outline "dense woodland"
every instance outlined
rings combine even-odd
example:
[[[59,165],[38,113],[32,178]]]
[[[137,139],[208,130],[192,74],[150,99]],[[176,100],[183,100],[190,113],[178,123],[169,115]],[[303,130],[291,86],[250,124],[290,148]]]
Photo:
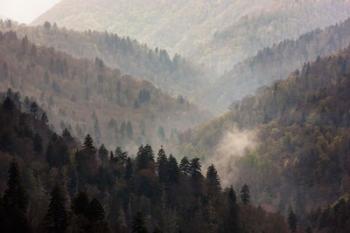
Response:
[[[221,111],[226,111],[228,106],[234,101],[239,100],[248,95],[254,94],[260,87],[272,85],[276,81],[286,79],[291,72],[302,67],[304,63],[314,61],[319,57],[329,56],[342,50],[348,47],[350,43],[350,19],[336,25],[330,26],[324,29],[318,29],[302,35],[296,39],[288,39],[274,45],[261,50],[254,56],[243,61],[233,67],[230,71],[225,74],[212,86],[207,89],[199,96],[199,100],[207,103]]]
[[[104,141],[107,147],[116,144],[136,149],[140,143],[152,143],[159,146],[169,140],[176,140],[178,131],[206,119],[207,114],[191,104],[184,97],[173,98],[146,81],[135,79],[128,75],[124,75],[118,70],[113,70],[107,67],[102,60],[97,58],[93,61],[82,59],[75,59],[68,55],[53,49],[34,45],[26,37],[19,39],[14,31],[0,33],[0,88],[3,92],[10,88],[34,99],[46,110],[53,124],[58,132],[67,127],[76,137],[81,138],[88,133],[98,142]]]
[[[297,226],[296,218],[288,223],[280,214],[267,213],[262,209],[251,204],[249,187],[245,185],[236,191],[232,188],[223,189],[220,184],[220,179],[214,166],[209,166],[204,177],[199,159],[183,157],[179,162],[174,156],[166,154],[162,147],[156,154],[150,145],[141,146],[135,156],[129,154],[118,147],[111,152],[102,145],[97,147],[88,134],[81,146],[66,129],[60,136],[49,129],[46,114],[33,102],[23,102],[20,95],[9,90],[2,98],[0,109],[0,157],[1,161],[0,178],[0,227],[4,233],[45,232],[61,233],[68,232],[131,232],[135,233],[158,232],[259,232],[286,233]]]
[[[333,26],[328,26],[350,16],[350,1],[326,0],[277,1],[273,0],[258,1],[152,0],[145,5],[143,0],[63,0],[34,22],[38,26],[29,26],[9,20],[0,20],[0,231],[6,233],[241,233],[349,233],[350,227],[350,19]],[[208,122],[210,113],[224,110],[225,114]],[[133,39],[129,35],[147,43],[169,49],[151,48]],[[178,51],[192,58],[191,62],[173,52]],[[232,66],[231,70],[218,79],[220,72]],[[189,101],[194,101],[206,110],[202,110]]]
[[[350,166],[350,144],[349,131],[350,117],[349,113],[350,63],[350,50],[349,48],[339,54],[324,58],[320,58],[313,63],[307,63],[300,71],[296,71],[286,80],[277,82],[270,87],[261,89],[256,96],[248,97],[242,101],[235,103],[231,106],[231,111],[224,116],[191,133],[184,135],[184,141],[192,140],[192,144],[187,146],[189,151],[201,150],[208,158],[219,143],[225,132],[231,128],[237,128],[243,130],[256,130],[257,137],[259,142],[256,147],[245,152],[245,156],[237,159],[234,165],[238,167],[236,183],[248,183],[257,195],[251,198],[258,203],[267,204],[286,212],[289,205],[293,206],[297,214],[304,216],[311,211],[334,202],[349,192]]]
[[[174,1],[156,0],[148,1],[146,5],[143,0],[63,0],[35,20],[34,24],[42,24],[46,21],[55,22],[60,26],[78,30],[87,30],[91,29],[114,32],[126,36],[130,36],[144,42],[153,47],[162,47],[173,53],[180,53],[196,62],[204,64],[214,71],[221,73],[246,58],[255,55],[257,51],[285,39],[297,37],[302,34],[320,27],[322,28],[344,20],[350,16],[350,3],[346,0],[217,0],[178,0]]]
[[[106,65],[112,68],[120,69],[122,73],[128,74],[137,78],[149,81],[168,93],[175,96],[179,95],[192,96],[196,90],[201,88],[208,73],[202,72],[203,67],[197,67],[177,54],[171,57],[166,50],[157,48],[153,50],[142,44],[128,37],[121,37],[116,34],[93,31],[79,32],[62,28],[58,28],[57,25],[46,22],[39,26],[31,27],[8,20],[4,21],[0,21],[0,30],[4,32],[14,30],[20,38],[27,36],[29,40],[36,44],[48,47],[52,47],[58,50],[65,52],[78,58],[85,58],[94,60],[97,57],[103,60]]]

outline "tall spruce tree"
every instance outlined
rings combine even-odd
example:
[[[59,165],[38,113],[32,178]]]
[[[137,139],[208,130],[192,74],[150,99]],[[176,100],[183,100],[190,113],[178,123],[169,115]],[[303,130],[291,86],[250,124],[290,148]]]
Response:
[[[179,168],[180,168],[181,173],[183,173],[185,175],[190,175],[190,163],[187,157],[183,157],[181,161],[180,162]]]
[[[290,208],[288,218],[288,222],[290,230],[292,233],[296,232],[297,228],[297,219],[296,215],[293,210],[294,209]]]
[[[21,233],[30,232],[30,227],[26,216],[28,205],[28,197],[22,185],[19,171],[18,166],[16,161],[13,161],[10,165],[9,172],[8,170],[9,175],[7,185],[3,199],[3,210],[5,214],[4,219],[0,220],[2,225],[3,230],[2,231],[6,233]]]
[[[170,155],[168,161],[167,169],[168,171],[168,180],[169,184],[174,184],[178,183],[179,179],[179,173],[180,173],[178,165],[176,158],[172,155]]]
[[[158,175],[159,181],[162,184],[164,184],[168,182],[168,160],[166,156],[165,152],[163,148],[161,148],[158,153],[157,162]]]
[[[87,216],[87,212],[89,205],[89,199],[86,193],[84,192],[79,192],[76,197],[72,200],[72,209],[74,214],[77,215],[82,215]]]
[[[45,219],[45,228],[47,233],[64,233],[67,231],[68,223],[68,213],[66,207],[66,198],[63,191],[61,186],[57,184],[56,184],[51,193],[51,198],[48,210]]]
[[[206,182],[208,194],[209,198],[213,198],[218,196],[221,191],[221,187],[220,180],[218,176],[217,171],[214,165],[210,165],[207,170],[206,178]]]
[[[141,212],[137,212],[137,213],[133,220],[132,227],[132,233],[148,233],[148,231],[145,225],[145,222],[143,214]]]
[[[237,203],[237,199],[236,194],[232,186],[231,186],[228,191],[227,196],[227,209],[225,214],[223,228],[224,226],[224,232],[227,233],[239,233],[240,231],[239,211],[239,207]]]
[[[250,192],[249,187],[246,183],[244,186],[243,184],[240,194],[241,200],[244,205],[248,205],[250,202]]]

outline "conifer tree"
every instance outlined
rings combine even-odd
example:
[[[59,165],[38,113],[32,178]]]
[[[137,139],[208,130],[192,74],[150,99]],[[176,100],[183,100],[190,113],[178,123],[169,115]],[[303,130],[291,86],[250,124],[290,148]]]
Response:
[[[72,200],[72,209],[74,213],[74,214],[79,215],[83,215],[87,216],[87,211],[89,204],[89,199],[86,193],[84,192],[79,192],[76,197]]]
[[[64,193],[62,189],[63,188],[56,184],[51,193],[51,198],[47,214],[45,218],[45,228],[47,233],[63,233],[67,231],[68,223],[68,213],[66,209],[66,199]]]
[[[203,194],[202,183],[203,178],[201,172],[201,165],[198,158],[195,158],[191,160],[190,167],[191,183],[194,194],[197,197],[202,195]]]
[[[33,139],[33,148],[36,153],[41,154],[43,149],[42,140],[41,136],[39,134],[35,134],[34,138]]]
[[[19,172],[18,166],[16,161],[13,161],[10,165],[9,171],[9,175],[7,185],[3,199],[3,210],[6,217],[2,219],[3,223],[3,231],[6,233],[21,233],[30,232],[30,228],[26,216],[28,204],[28,197],[22,185]]]
[[[132,162],[130,158],[127,158],[126,162],[125,169],[124,179],[128,181],[129,180],[132,178],[133,172],[133,166]]]
[[[231,186],[228,191],[227,196],[227,209],[224,220],[224,232],[231,233],[239,233],[240,231],[239,211],[239,207],[237,203],[237,199],[236,194],[232,186]]]
[[[157,163],[158,173],[159,182],[163,184],[165,184],[168,180],[168,170],[167,172],[168,166],[168,160],[166,156],[165,152],[163,148],[161,148],[158,153]]]
[[[181,172],[185,175],[190,175],[190,163],[187,157],[183,157],[180,163],[180,166],[179,167]]]
[[[102,144],[99,149],[98,151],[98,155],[100,159],[103,164],[107,163],[108,159],[108,151],[104,145],[105,144]]]
[[[168,165],[167,165],[169,184],[174,184],[178,183],[179,179],[179,169],[178,164],[176,158],[172,155],[170,155],[168,161]]]
[[[7,96],[3,102],[2,106],[3,108],[4,109],[9,112],[13,111],[14,107],[15,109],[15,105],[14,103],[11,99],[11,98]]]
[[[85,150],[92,151],[96,151],[96,148],[94,146],[93,140],[91,136],[88,134],[85,138],[83,145],[83,149]]]
[[[140,212],[138,212],[134,218],[132,225],[132,233],[148,233],[147,229],[145,225],[145,222],[143,214]]]
[[[288,221],[289,227],[292,233],[296,232],[297,228],[297,218],[292,208],[291,207],[289,213],[288,217]]]
[[[221,187],[220,180],[218,176],[217,171],[214,165],[210,165],[207,170],[206,178],[206,182],[208,190],[208,196],[212,198],[212,197],[216,197],[221,191]]]
[[[249,186],[246,184],[244,185],[243,186],[240,193],[241,200],[244,205],[248,205],[250,202],[250,193]]]

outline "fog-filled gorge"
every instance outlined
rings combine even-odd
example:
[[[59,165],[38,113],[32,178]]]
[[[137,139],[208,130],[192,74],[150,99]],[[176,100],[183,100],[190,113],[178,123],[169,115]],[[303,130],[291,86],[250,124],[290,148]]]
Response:
[[[29,23],[19,23],[26,17],[39,12],[39,8],[21,15],[20,11],[4,13],[15,18],[0,17],[0,226],[1,232],[73,233],[77,232],[126,233],[344,233],[350,232],[350,94],[350,0],[250,0],[246,1],[216,0],[115,0],[62,0]],[[11,5],[1,2],[7,10]]]

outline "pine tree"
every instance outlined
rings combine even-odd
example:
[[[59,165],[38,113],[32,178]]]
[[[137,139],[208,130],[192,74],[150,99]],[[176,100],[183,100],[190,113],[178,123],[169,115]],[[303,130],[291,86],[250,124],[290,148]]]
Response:
[[[175,157],[171,155],[170,154],[168,161],[168,165],[167,165],[169,184],[174,184],[178,183],[179,179],[179,169],[177,161]]]
[[[86,193],[84,192],[79,192],[77,196],[72,200],[72,209],[75,215],[83,215],[87,216],[87,212],[89,204],[89,199]]]
[[[92,222],[103,221],[105,218],[105,213],[103,208],[99,201],[95,198],[89,203],[87,210],[87,215],[88,219]]]
[[[180,166],[179,167],[181,172],[185,175],[190,175],[190,163],[187,157],[183,157],[180,163]]]
[[[146,233],[148,232],[146,226],[145,227],[144,217],[142,213],[140,212],[138,212],[134,218],[132,225],[132,233]]]
[[[24,212],[26,211],[28,203],[28,198],[26,192],[25,192],[20,180],[20,176],[18,166],[16,161],[13,161],[10,165],[9,172],[8,170],[9,176],[7,184],[7,190],[5,191],[4,198],[4,204],[6,208],[10,208],[17,209]]]
[[[128,153],[123,151],[121,148],[122,147],[117,147],[115,151],[115,156],[117,159],[119,161],[123,163],[125,162],[128,156]]]
[[[203,193],[203,189],[202,185],[203,177],[201,171],[201,165],[198,158],[195,158],[191,160],[190,167],[191,183],[194,195],[197,197],[202,195]]]
[[[5,100],[4,100],[2,105],[3,109],[4,109],[9,112],[13,111],[15,109],[15,105],[13,101],[12,101],[10,97],[6,97]]]
[[[240,232],[240,228],[239,223],[240,225],[239,216],[239,208],[237,202],[236,194],[232,186],[231,186],[228,191],[227,196],[227,209],[224,220],[224,232],[229,233],[238,233]]]
[[[296,232],[297,228],[297,218],[292,208],[291,207],[289,213],[288,217],[288,221],[289,227],[291,231],[292,232],[294,232],[292,233]]]
[[[36,153],[41,154],[43,149],[42,140],[41,136],[39,134],[35,134],[34,138],[33,139],[33,148]]]
[[[249,187],[246,183],[245,186],[244,184],[241,190],[240,197],[241,195],[241,200],[244,205],[248,205],[250,202],[250,192]]]
[[[51,198],[47,214],[45,218],[45,228],[47,233],[63,233],[67,231],[68,223],[68,214],[66,208],[66,199],[64,193],[62,189],[59,185],[55,185],[51,193]]]
[[[166,156],[165,152],[163,148],[161,148],[158,153],[157,163],[158,173],[159,182],[162,184],[164,184],[168,182],[168,164],[168,160]]]
[[[132,178],[133,174],[133,167],[132,162],[130,158],[127,158],[126,162],[125,169],[124,179],[128,181],[129,180]]]
[[[102,163],[105,164],[107,163],[108,159],[108,153],[109,155],[108,151],[104,145],[105,144],[102,144],[99,149],[98,152],[99,157]]]
[[[94,146],[93,140],[91,136],[88,134],[85,138],[83,145],[83,149],[85,150],[92,151],[96,151],[96,148]]]
[[[10,165],[9,172],[9,176],[7,184],[7,188],[4,195],[3,200],[3,210],[5,214],[5,219],[2,219],[3,223],[3,232],[8,233],[21,233],[30,232],[30,228],[27,219],[26,215],[28,206],[28,197],[26,193],[23,188],[20,177],[18,166],[16,161],[13,161]]]
[[[206,178],[206,182],[208,190],[208,195],[210,198],[217,197],[218,195],[221,191],[221,187],[220,180],[218,176],[217,171],[214,165],[210,165],[207,170]]]

